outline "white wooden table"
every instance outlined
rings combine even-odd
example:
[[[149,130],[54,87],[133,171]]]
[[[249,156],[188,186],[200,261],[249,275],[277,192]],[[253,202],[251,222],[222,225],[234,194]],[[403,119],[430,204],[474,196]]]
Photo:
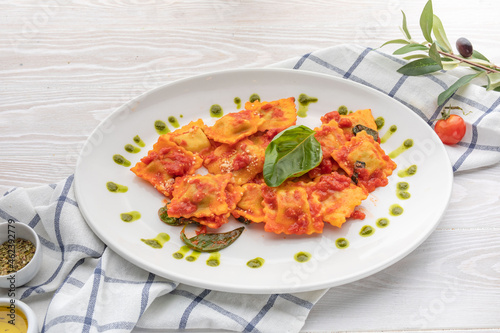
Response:
[[[357,0],[261,0],[257,1],[231,0],[113,0],[71,1],[66,0],[26,1],[3,0],[0,5],[0,193],[14,186],[30,187],[57,181],[73,173],[80,148],[93,129],[116,108],[131,98],[156,86],[196,74],[232,68],[252,68],[261,67],[318,49],[342,43],[354,43],[375,47],[388,40],[400,37],[401,9],[406,13],[410,30],[417,40],[422,40],[417,20],[426,1],[395,0],[383,1]],[[470,332],[500,330],[500,164],[456,175],[451,203],[436,231],[415,251],[401,261],[377,274],[359,281],[331,289],[312,310],[303,328],[304,332],[333,331],[437,331]],[[434,0],[434,11],[441,19],[452,42],[463,36],[469,38],[476,48],[496,63],[500,63],[500,2],[496,0]]]

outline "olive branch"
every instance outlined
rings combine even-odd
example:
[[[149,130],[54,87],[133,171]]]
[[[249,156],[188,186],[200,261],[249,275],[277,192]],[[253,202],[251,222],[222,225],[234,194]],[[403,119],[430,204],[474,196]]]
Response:
[[[485,87],[488,90],[500,91],[500,67],[494,64],[478,51],[473,49],[472,44],[465,38],[459,38],[455,44],[459,54],[455,54],[447,37],[441,20],[433,13],[432,0],[428,0],[420,16],[420,25],[425,41],[421,43],[414,41],[409,32],[405,13],[402,10],[403,18],[401,30],[405,39],[397,39],[386,42],[382,46],[390,44],[403,44],[405,45],[393,52],[394,55],[401,55],[413,52],[423,51],[425,53],[417,53],[402,57],[406,60],[413,60],[397,70],[401,74],[412,76],[424,75],[443,70],[451,70],[459,66],[465,66],[471,68],[475,73],[464,75],[438,96],[438,105],[442,105],[461,87],[466,85],[476,78],[486,76],[488,83]]]

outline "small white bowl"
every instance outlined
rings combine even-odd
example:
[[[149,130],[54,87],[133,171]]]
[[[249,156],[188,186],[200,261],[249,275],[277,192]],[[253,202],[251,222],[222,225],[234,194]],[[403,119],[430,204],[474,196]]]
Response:
[[[35,314],[31,308],[25,303],[19,300],[15,299],[4,298],[0,298],[0,306],[4,306],[11,307],[17,312],[21,311],[25,315],[27,323],[27,333],[39,333],[37,318]],[[16,320],[20,320],[18,317]]]
[[[0,288],[10,288],[22,286],[27,283],[37,274],[41,267],[42,259],[42,247],[38,236],[32,228],[25,224],[18,222],[14,222],[9,222],[0,223],[0,245],[9,240],[9,237],[13,237],[14,234],[16,238],[22,238],[31,241],[36,247],[35,253],[31,261],[24,267],[18,271],[8,275],[0,275]]]

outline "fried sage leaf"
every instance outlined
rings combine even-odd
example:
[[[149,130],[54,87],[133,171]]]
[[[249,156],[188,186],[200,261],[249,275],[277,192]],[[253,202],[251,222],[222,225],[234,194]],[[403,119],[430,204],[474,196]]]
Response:
[[[187,238],[184,227],[181,233],[181,239],[190,249],[201,252],[213,252],[221,250],[231,245],[241,235],[245,228],[246,227],[241,227],[226,233],[215,233],[207,234],[203,233],[198,235],[191,238]]]
[[[319,165],[322,159],[322,152],[321,145],[314,136],[316,132],[303,125],[298,125],[290,127],[276,135],[266,149],[263,170],[264,179],[267,185],[271,187],[275,187],[280,185],[287,179],[293,177],[299,177]]]
[[[367,131],[365,132],[370,135],[375,139],[373,140],[378,141],[379,136],[377,131],[363,125],[359,124],[356,124],[352,129],[353,134],[356,135],[360,132],[363,131]]]
[[[167,206],[166,206],[159,208],[158,215],[161,221],[169,225],[174,226],[179,226],[184,225],[190,222],[192,222],[191,221],[184,218],[180,218],[170,217],[168,214]]]

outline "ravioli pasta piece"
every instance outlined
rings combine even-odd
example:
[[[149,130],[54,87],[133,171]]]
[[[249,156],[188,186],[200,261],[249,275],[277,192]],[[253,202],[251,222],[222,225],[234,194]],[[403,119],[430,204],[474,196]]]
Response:
[[[235,210],[232,211],[232,213],[235,218],[239,218],[241,216],[253,222],[259,223],[264,221],[263,198],[262,189],[265,184],[248,183],[243,185],[242,186],[243,194],[240,201],[237,204]]]
[[[352,132],[353,127],[357,125],[362,125],[374,130],[374,131],[378,131],[377,126],[374,119],[370,109],[362,109],[346,115],[340,115],[339,125],[342,129],[347,139],[350,140],[354,136]]]
[[[258,130],[263,131],[277,129],[282,130],[296,124],[297,116],[295,102],[295,97],[288,97],[290,98],[281,99],[270,102],[261,102],[257,100],[253,102],[245,102],[245,109],[248,110],[257,111],[265,121],[259,126]]]
[[[333,174],[321,176],[315,184],[309,187],[309,201],[311,205],[315,204],[320,209],[319,213],[322,217],[324,221],[334,226],[339,227],[352,215],[356,207],[360,205],[368,196],[368,192],[364,189],[353,184],[349,178],[334,172]]]
[[[168,197],[171,197],[173,189],[174,178],[181,176],[190,175],[202,166],[203,160],[198,156],[190,152],[170,141],[165,137],[160,137],[159,141],[154,145],[153,150],[149,151],[147,156],[144,157],[130,170],[137,175],[150,183],[161,193]]]
[[[387,177],[391,175],[393,171],[396,167],[396,163],[391,160],[385,153],[378,143],[368,134],[364,130],[355,136],[345,145],[337,149],[332,152],[332,157],[346,173],[351,177],[354,175],[358,177],[359,184],[371,192],[377,187],[387,185],[388,181]],[[364,168],[356,168],[356,162],[363,162]]]
[[[265,231],[277,233],[292,234],[304,234],[321,233],[323,229],[324,224],[319,215],[315,214],[316,210],[311,208],[308,199],[308,195],[305,188],[292,182],[285,185],[281,185],[276,188],[269,188],[266,184],[263,193],[264,199],[263,203],[264,207],[263,209],[265,216]]]
[[[202,155],[211,150],[212,146],[210,141],[202,130],[205,126],[202,120],[198,119],[197,121],[193,121],[186,125],[172,132],[164,135],[169,137],[171,141],[182,147],[187,150],[194,153],[202,153]]]
[[[215,122],[213,126],[209,127],[205,127],[204,132],[209,138],[217,142],[229,144],[233,144],[257,132],[259,127],[264,121],[257,112],[248,110],[227,114]]]
[[[262,172],[265,156],[265,150],[248,139],[244,139],[233,145],[223,144],[218,147],[209,155],[204,159],[204,165],[211,174],[232,173],[234,182],[239,185],[246,183],[258,174]]]

